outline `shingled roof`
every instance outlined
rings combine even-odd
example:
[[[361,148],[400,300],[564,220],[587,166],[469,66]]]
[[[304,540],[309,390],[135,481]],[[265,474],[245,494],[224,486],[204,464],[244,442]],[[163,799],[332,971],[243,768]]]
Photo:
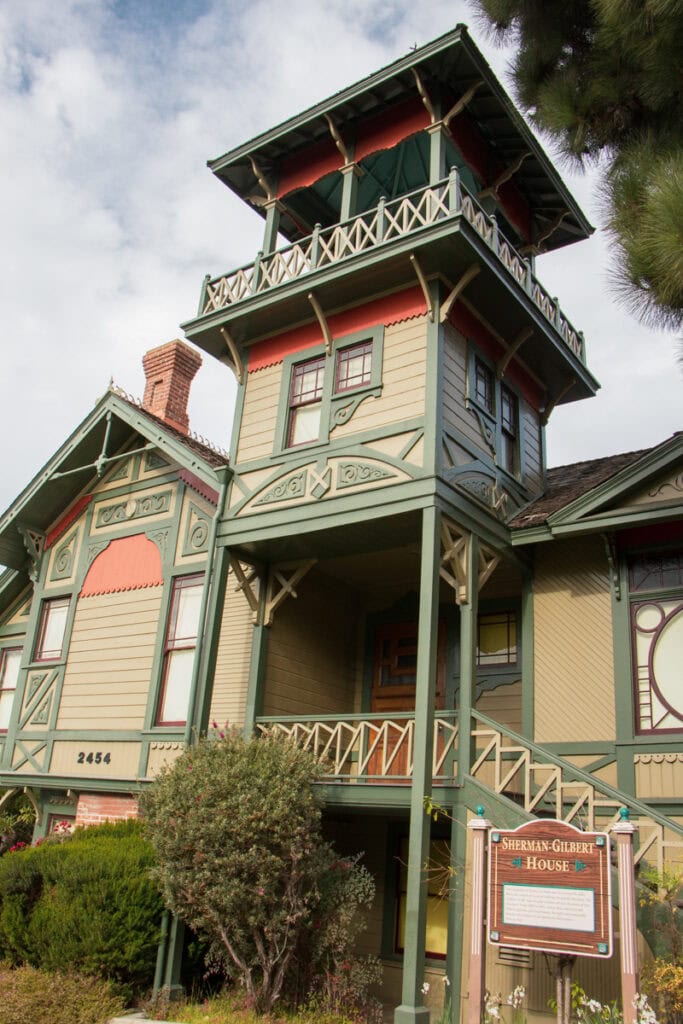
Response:
[[[651,449],[642,450],[614,455],[552,468],[547,471],[547,485],[544,494],[532,502],[510,520],[509,527],[514,530],[543,525],[553,513],[556,513],[638,460]]]

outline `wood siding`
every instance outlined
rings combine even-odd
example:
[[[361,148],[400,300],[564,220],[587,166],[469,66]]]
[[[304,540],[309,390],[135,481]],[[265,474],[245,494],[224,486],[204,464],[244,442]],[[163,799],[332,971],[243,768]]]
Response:
[[[58,729],[143,729],[148,695],[151,680],[163,588],[159,586],[80,599],[76,610],[57,724]]]
[[[426,318],[422,317],[385,328],[381,394],[378,398],[368,397],[362,401],[351,418],[343,425],[334,428],[330,435],[331,439],[338,440],[363,431],[374,430],[387,425],[424,416],[427,324]]]
[[[636,794],[639,799],[648,800],[654,797],[660,797],[672,799],[680,799],[683,792],[683,752],[654,752],[641,754],[634,756],[636,780]]]
[[[253,632],[253,616],[249,605],[243,594],[235,590],[235,577],[231,570],[228,577],[226,596],[222,618],[209,721],[216,721],[221,727],[226,723],[241,726],[244,721]]]
[[[522,732],[521,704],[522,696],[522,688],[521,679],[513,683],[499,686],[492,690],[485,691],[477,698],[476,709],[491,718],[516,732]]]
[[[521,453],[523,474],[522,482],[527,489],[534,494],[540,493],[543,488],[543,477],[541,431],[539,415],[531,406],[520,397],[519,402],[519,422]]]
[[[443,416],[444,426],[466,441],[474,450],[490,454],[490,450],[486,444],[480,429],[476,416],[465,407],[467,372],[467,346],[464,337],[450,325],[446,324],[444,331],[444,369],[443,392]]]
[[[283,366],[280,362],[274,366],[267,367],[247,375],[241,424],[238,445],[234,460],[235,464],[271,456],[273,451]]]
[[[276,612],[269,639],[264,706],[264,715],[331,714],[347,714],[353,711],[355,704],[356,657],[358,628],[358,602],[353,591],[312,571],[297,587],[298,599],[288,598]]]
[[[574,541],[559,541],[539,546],[536,555],[536,573],[534,585],[535,737],[537,742],[587,741],[613,738],[615,734],[615,707],[611,604],[605,552],[599,537],[587,537]]]

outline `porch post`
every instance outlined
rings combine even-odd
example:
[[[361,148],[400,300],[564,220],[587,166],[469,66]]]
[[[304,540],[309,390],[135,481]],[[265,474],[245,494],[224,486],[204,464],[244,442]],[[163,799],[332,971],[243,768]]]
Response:
[[[265,614],[266,586],[264,570],[259,589],[259,602],[257,618],[253,628],[251,653],[246,700],[244,726],[243,730],[245,738],[249,739],[254,735],[255,719],[261,714],[263,702],[263,688],[267,650],[268,636],[268,627],[264,626]]]
[[[268,201],[265,205],[266,215],[262,252],[267,255],[275,251],[277,247],[277,237],[280,223],[281,205],[276,199]]]
[[[229,548],[221,545],[216,552],[213,569],[213,576],[207,613],[207,619],[202,648],[198,653],[200,659],[196,701],[196,712],[193,718],[199,736],[205,735],[208,729],[211,701],[213,693],[213,683],[219,643],[230,560]]]
[[[471,534],[468,542],[466,571],[467,589],[467,599],[460,607],[460,645],[459,735],[458,740],[458,784],[463,785],[464,776],[468,774],[474,760],[474,752],[471,735],[472,725],[472,714],[476,701],[476,661],[478,598],[478,573],[479,553],[478,536]]]
[[[436,682],[438,608],[440,553],[440,512],[436,507],[423,509],[415,710],[414,761],[410,803],[410,824],[407,875],[406,915],[402,985],[402,1004],[395,1009],[394,1024],[428,1024],[430,1017],[429,1010],[423,1005],[422,988],[424,981],[427,900],[427,878],[423,867],[429,855],[430,819],[424,809],[424,797],[431,794],[432,780],[434,711]]]
[[[639,991],[638,952],[637,947],[636,906],[633,849],[636,826],[628,820],[628,809],[622,808],[620,812],[621,819],[612,831],[616,835],[619,889],[619,913],[622,1002],[624,1024],[635,1024],[638,1015],[635,1006],[635,999]]]

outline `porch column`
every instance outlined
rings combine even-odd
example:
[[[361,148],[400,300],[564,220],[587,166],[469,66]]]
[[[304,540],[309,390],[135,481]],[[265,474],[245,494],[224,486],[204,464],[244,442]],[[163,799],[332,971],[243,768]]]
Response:
[[[457,780],[460,787],[474,760],[474,751],[471,734],[472,723],[471,714],[476,698],[476,660],[478,597],[478,537],[472,533],[468,541],[466,567],[466,586],[467,600],[459,606],[460,616],[460,659],[459,722]],[[449,898],[447,959],[447,974],[450,980],[451,1012],[453,1022],[460,1020],[463,981],[462,977],[467,837],[467,809],[459,799],[455,805],[451,830],[451,865],[455,872],[455,883]]]
[[[361,168],[355,163],[348,163],[341,169],[342,179],[342,191],[339,220],[342,222],[356,215],[357,208],[358,183],[363,172]]]
[[[222,546],[216,550],[213,568],[213,576],[207,611],[206,625],[201,650],[197,652],[200,661],[197,684],[196,709],[192,718],[194,726],[200,736],[205,735],[208,728],[214,678],[230,560],[229,548]]]
[[[267,255],[275,251],[277,244],[277,238],[279,227],[282,206],[278,200],[274,199],[269,201],[265,204],[266,216],[263,245],[262,250],[263,254]]]
[[[415,708],[414,761],[410,803],[410,823],[407,874],[406,915],[402,985],[402,1004],[395,1009],[394,1024],[428,1024],[430,1017],[429,1010],[423,1005],[422,988],[424,980],[427,901],[427,877],[423,867],[428,858],[431,820],[424,810],[424,797],[430,795],[432,786],[433,738],[437,659],[438,604],[440,555],[440,512],[436,507],[423,509]]]
[[[257,618],[253,628],[252,642],[243,731],[245,738],[249,739],[254,735],[255,719],[262,713],[263,699],[263,689],[267,651],[268,635],[268,627],[264,626],[265,616],[266,586],[264,573],[260,581],[259,594],[259,602]]]
[[[446,163],[446,142],[448,137],[448,133],[441,120],[429,126],[426,130],[429,136],[430,146],[430,184],[434,184],[440,181],[447,176]]]

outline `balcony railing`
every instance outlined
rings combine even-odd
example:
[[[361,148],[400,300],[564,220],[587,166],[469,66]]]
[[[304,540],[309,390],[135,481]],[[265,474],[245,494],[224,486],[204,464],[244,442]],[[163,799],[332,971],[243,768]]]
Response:
[[[329,266],[335,265],[451,218],[463,217],[497,257],[501,265],[531,299],[574,355],[585,363],[584,339],[561,311],[557,301],[551,297],[532,273],[529,261],[525,260],[499,230],[495,217],[488,214],[462,184],[457,170],[453,169],[447,179],[387,202],[382,198],[376,207],[338,224],[323,229],[317,226],[312,234],[298,242],[268,254],[259,254],[255,262],[224,275],[205,279],[200,299],[199,316],[223,309]]]
[[[470,775],[487,789],[516,803],[525,818],[536,816],[558,818],[586,831],[607,831],[619,820],[621,807],[628,806],[632,820],[638,827],[637,862],[644,860],[662,870],[665,865],[683,862],[683,827],[642,803],[476,711],[472,720],[474,759]],[[413,775],[414,715],[407,713],[385,718],[370,715],[328,716],[304,716],[293,718],[259,717],[256,728],[260,735],[274,734],[284,736],[315,754],[321,764],[321,781],[348,785],[377,784],[409,785]],[[457,775],[458,714],[452,710],[435,713],[432,771],[434,785],[454,785]]]

